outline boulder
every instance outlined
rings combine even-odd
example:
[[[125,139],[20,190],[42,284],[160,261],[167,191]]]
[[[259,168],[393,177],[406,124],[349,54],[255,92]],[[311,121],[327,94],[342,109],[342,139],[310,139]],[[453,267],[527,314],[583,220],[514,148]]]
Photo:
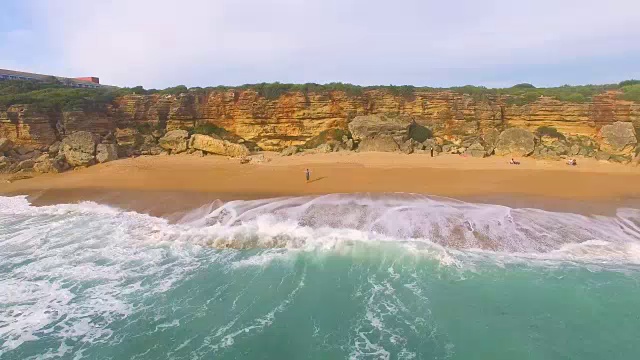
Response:
[[[425,151],[430,153],[431,149],[435,150],[433,154],[442,152],[442,145],[441,147],[436,139],[429,139],[422,143],[424,147],[423,147]]]
[[[84,131],[78,131],[64,138],[61,147],[61,154],[63,154],[69,164],[73,166],[87,166],[95,163],[96,143],[96,138],[92,133]]]
[[[580,150],[581,150],[580,146],[576,144],[575,144],[570,147],[570,151],[569,154],[574,156],[580,154]]]
[[[4,156],[0,156],[0,171],[2,171],[8,167],[11,163],[11,161],[8,157]]]
[[[118,160],[117,144],[98,144],[96,148],[96,159],[99,163],[110,162],[108,161]]]
[[[158,142],[161,148],[171,151],[172,154],[179,153],[186,151],[188,147],[188,141],[189,135],[186,130],[173,130],[166,133]]]
[[[318,153],[330,153],[334,151],[334,147],[332,145],[334,144],[325,143],[323,144],[321,144],[315,148],[315,152]]]
[[[267,162],[271,161],[270,160],[270,159],[265,157],[264,154],[258,154],[256,155],[255,155],[247,157],[249,159],[249,163],[252,164],[259,164]]]
[[[164,150],[158,144],[156,138],[151,135],[141,135],[142,143],[139,147],[140,153],[143,155],[158,155]]]
[[[352,139],[348,139],[345,141],[343,141],[344,146],[344,150],[351,151],[354,149],[354,140]]]
[[[423,145],[415,140],[413,139],[408,139],[400,145],[400,150],[406,154],[410,154],[414,152],[417,148],[417,150],[422,150]]]
[[[33,167],[34,171],[41,173],[61,173],[64,169],[63,162],[62,164],[61,159],[52,158],[47,155],[42,155],[44,156],[39,157]]]
[[[486,150],[485,149],[481,144],[476,142],[470,146],[465,150],[465,154],[469,155],[469,156],[482,158],[486,156],[487,154]]]
[[[216,137],[206,135],[196,134],[189,139],[189,147],[209,153],[234,157],[241,157],[248,156],[250,153],[247,147],[242,144],[234,144]]]
[[[500,133],[497,129],[491,128],[484,133],[481,138],[482,139],[482,143],[485,149],[487,157],[493,154],[497,143],[499,139]]]
[[[390,136],[398,141],[405,141],[409,136],[409,132],[412,122],[406,118],[398,117],[390,117],[379,115],[368,115],[364,116],[356,116],[348,125],[349,131],[351,132],[353,139],[360,140],[370,138],[374,138],[381,135]]]
[[[35,164],[35,160],[31,159],[29,159],[27,160],[21,161],[18,165],[19,169],[22,170],[26,170],[33,169],[33,168]]]
[[[13,144],[12,143],[9,139],[5,138],[0,138],[0,153],[3,153],[8,151],[11,150]]]
[[[26,155],[32,151],[33,149],[26,146],[18,146],[13,149],[20,155]]]
[[[495,154],[501,156],[507,155],[522,156],[527,156],[533,153],[535,146],[534,135],[529,131],[519,128],[510,128],[501,133],[495,148]]]
[[[633,124],[629,122],[616,122],[612,124],[603,126],[600,131],[603,141],[603,150],[616,154],[627,155],[631,155],[638,142]]]
[[[48,152],[49,154],[54,156],[58,154],[60,150],[61,146],[61,142],[57,141],[50,146],[49,145]]]
[[[164,132],[160,130],[155,130],[150,134],[156,139],[158,139],[164,136]]]
[[[298,153],[299,150],[297,146],[290,146],[286,148],[279,154],[282,156],[291,156],[297,153]]]
[[[398,145],[392,136],[388,135],[379,135],[373,138],[366,138],[361,140],[358,147],[359,151],[364,152],[370,152],[374,151],[379,152],[394,152],[400,150]]]

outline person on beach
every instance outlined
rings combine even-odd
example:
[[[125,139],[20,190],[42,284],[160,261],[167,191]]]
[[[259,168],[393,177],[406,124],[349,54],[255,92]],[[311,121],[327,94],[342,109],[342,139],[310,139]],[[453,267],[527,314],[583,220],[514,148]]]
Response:
[[[306,169],[305,174],[307,183],[308,181],[309,183],[310,177],[310,173],[311,173],[309,169]]]
[[[430,149],[430,154],[432,158],[434,155],[434,150],[432,146]]]
[[[514,165],[518,165],[521,163],[517,161],[515,161],[512,157],[509,163],[509,164]]]

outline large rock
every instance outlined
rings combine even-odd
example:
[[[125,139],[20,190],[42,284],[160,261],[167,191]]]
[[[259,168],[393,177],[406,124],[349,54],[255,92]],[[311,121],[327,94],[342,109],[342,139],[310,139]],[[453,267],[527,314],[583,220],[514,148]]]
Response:
[[[37,159],[37,161],[33,167],[34,171],[41,173],[58,173],[62,172],[64,168],[64,164],[62,160],[56,158],[52,158],[47,155],[43,155]]]
[[[4,170],[5,169],[11,164],[11,160],[8,157],[4,156],[0,156],[0,171]]]
[[[493,154],[496,145],[499,139],[500,133],[497,129],[493,128],[488,130],[482,135],[482,139],[486,153],[487,156]]]
[[[152,135],[142,135],[142,143],[139,148],[141,155],[158,155],[164,151],[158,144],[156,138]]]
[[[482,158],[486,156],[487,152],[483,146],[479,143],[474,143],[465,150],[465,154],[469,155],[469,156]]]
[[[358,148],[360,152],[391,152],[398,151],[399,147],[393,137],[389,135],[379,135],[373,138],[366,138],[360,141]]]
[[[236,157],[242,157],[247,156],[251,153],[246,146],[241,144],[234,144],[216,137],[198,134],[194,134],[189,141],[189,147],[197,150],[201,150],[208,153]]]
[[[27,159],[29,160],[24,160],[19,163],[18,166],[20,169],[21,170],[26,170],[33,169],[35,162],[33,159]]]
[[[282,156],[291,156],[297,153],[298,153],[299,150],[297,146],[290,146],[286,148],[279,154]]]
[[[511,128],[502,132],[499,137],[497,144],[496,142],[495,154],[501,156],[507,155],[520,156],[526,156],[533,153],[535,146],[534,135],[529,131],[519,128]]]
[[[5,138],[0,138],[0,153],[2,153],[10,150],[12,146],[12,142],[9,139]]]
[[[358,140],[371,139],[382,135],[391,137],[397,141],[395,142],[403,142],[409,137],[409,133],[412,122],[406,118],[400,117],[388,117],[380,115],[368,115],[364,116],[356,116],[348,125],[349,131],[351,132],[353,139]]]
[[[61,151],[69,164],[73,166],[87,166],[95,163],[96,145],[96,139],[93,134],[85,131],[78,131],[64,138],[62,142]]]
[[[188,141],[189,135],[186,130],[173,130],[166,133],[163,137],[158,140],[159,144],[163,149],[171,151],[171,153],[180,153],[186,151],[188,147]]]
[[[100,163],[102,163],[111,161],[119,159],[118,158],[117,144],[98,144],[96,148],[96,160]]]
[[[60,141],[55,141],[50,147],[49,145],[48,152],[49,154],[54,156],[58,154],[61,148],[61,144],[62,145]]]
[[[616,122],[610,125],[606,125],[602,127],[600,133],[603,140],[602,149],[614,154],[619,154],[630,155],[633,151],[638,143],[635,130],[632,123],[628,122]]]

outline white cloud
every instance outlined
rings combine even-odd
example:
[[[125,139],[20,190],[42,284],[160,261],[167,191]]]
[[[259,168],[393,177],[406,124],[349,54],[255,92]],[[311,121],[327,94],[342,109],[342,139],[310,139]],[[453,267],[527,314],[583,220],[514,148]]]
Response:
[[[475,70],[476,76],[484,71],[497,71],[501,66],[565,64],[601,56],[621,57],[640,54],[640,27],[636,26],[640,3],[636,0],[539,0],[535,1],[495,0],[462,0],[449,2],[425,0],[274,0],[136,0],[87,1],[83,0],[38,0],[32,6],[34,19],[45,22],[47,41],[59,65],[54,70],[69,75],[95,75],[112,84],[160,87],[184,83],[188,85],[233,84],[265,81],[316,82],[339,81],[362,83],[404,83],[425,84],[452,81],[456,69]],[[487,83],[501,80],[487,79]]]

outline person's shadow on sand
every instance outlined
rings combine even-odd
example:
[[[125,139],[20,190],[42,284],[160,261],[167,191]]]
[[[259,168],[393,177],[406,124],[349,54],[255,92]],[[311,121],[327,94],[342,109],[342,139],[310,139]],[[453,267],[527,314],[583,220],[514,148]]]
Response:
[[[323,177],[319,177],[308,181],[307,183],[311,183],[315,182],[320,181],[326,178],[326,176],[321,176]]]

